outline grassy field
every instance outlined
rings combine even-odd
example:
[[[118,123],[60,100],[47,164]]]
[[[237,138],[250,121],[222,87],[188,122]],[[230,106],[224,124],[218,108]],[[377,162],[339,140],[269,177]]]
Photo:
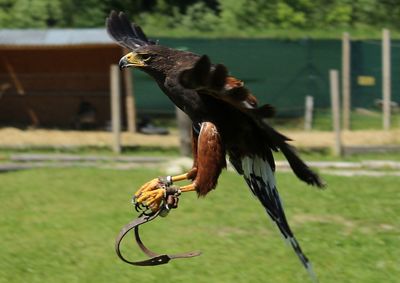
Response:
[[[198,200],[194,194],[186,194],[181,197],[180,207],[167,218],[157,220],[143,229],[143,239],[149,247],[162,252],[177,252],[198,249],[204,253],[198,258],[176,261],[164,266],[143,268],[133,267],[120,261],[114,253],[113,246],[114,238],[121,227],[135,215],[130,204],[130,196],[137,187],[160,172],[148,170],[123,171],[87,168],[69,168],[65,169],[39,169],[0,174],[0,215],[0,282],[208,282],[308,282],[308,277],[292,251],[283,241],[262,210],[238,176],[225,172],[220,181],[218,189],[205,199]],[[392,177],[380,178],[352,178],[324,176],[329,185],[328,190],[318,191],[300,183],[290,174],[282,173],[278,175],[278,182],[290,222],[304,250],[313,263],[321,282],[361,282],[366,283],[387,282],[399,282],[400,274],[400,201],[399,178]],[[133,242],[128,241],[124,245],[124,253],[134,259],[144,259]]]
[[[381,130],[383,126],[382,125],[382,112],[378,111],[375,109],[364,109],[364,112],[356,111],[351,112],[350,126],[352,131],[369,130]],[[333,131],[332,120],[332,114],[330,109],[315,109],[314,114],[312,128],[315,131]],[[292,130],[304,130],[304,117],[292,118],[281,118],[277,117],[279,118],[272,119],[271,123],[279,129]],[[391,120],[391,129],[398,129],[400,126],[400,114],[396,112],[392,113]]]

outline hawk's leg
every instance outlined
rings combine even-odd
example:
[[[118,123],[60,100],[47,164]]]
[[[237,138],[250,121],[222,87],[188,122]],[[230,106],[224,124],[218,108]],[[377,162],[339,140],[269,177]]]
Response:
[[[199,196],[203,196],[216,187],[217,181],[222,169],[226,166],[225,155],[225,150],[222,144],[221,137],[215,125],[209,122],[203,122],[199,133],[193,133],[193,153],[194,161],[193,168],[188,172],[184,174],[162,178],[154,179],[148,182],[139,189],[134,198],[136,205],[142,205],[154,211],[159,210],[163,201],[167,196],[167,190],[173,183],[185,180],[192,180],[191,184],[179,187],[175,187],[178,193],[192,191],[196,191]]]

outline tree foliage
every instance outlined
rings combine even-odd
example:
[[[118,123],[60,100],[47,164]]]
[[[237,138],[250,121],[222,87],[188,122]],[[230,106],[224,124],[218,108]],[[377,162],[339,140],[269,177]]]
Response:
[[[208,0],[204,1],[194,0],[84,0],[0,0],[0,28],[35,28],[58,27],[98,27],[104,25],[104,19],[112,9],[125,11],[147,29],[169,32],[173,30],[222,33],[227,32],[233,34],[237,31],[246,32],[262,31],[269,29],[300,29],[304,30],[321,29],[350,28],[386,26],[395,29],[400,27],[400,7],[397,0],[253,0]]]

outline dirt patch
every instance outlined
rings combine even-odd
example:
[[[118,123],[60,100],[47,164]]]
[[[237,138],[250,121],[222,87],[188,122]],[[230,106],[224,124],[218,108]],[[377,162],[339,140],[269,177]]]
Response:
[[[0,130],[0,146],[7,147],[48,147],[60,147],[83,146],[97,146],[101,147],[111,145],[112,139],[112,135],[110,132],[90,131],[91,132],[75,131],[47,130],[40,129],[34,130],[22,130],[14,128],[4,128]],[[179,143],[179,139],[177,134],[173,133],[169,135],[147,135],[136,133],[128,133],[124,132],[121,141],[124,146],[143,146],[172,147],[176,147]]]
[[[301,224],[309,222],[328,223],[333,223],[338,224],[350,229],[356,226],[356,224],[352,221],[344,218],[344,217],[337,215],[323,215],[325,216],[319,215],[301,214],[297,214],[292,217],[292,222],[294,223]]]
[[[27,130],[22,130],[14,128],[2,128],[0,131],[0,146],[5,147],[44,147],[48,146],[53,147],[86,146],[109,146],[112,140],[112,136],[111,132],[93,131],[88,132],[78,131],[50,130],[37,129]],[[400,145],[400,129],[396,129],[387,132],[374,130],[362,131],[343,132],[343,141],[345,145]],[[179,139],[177,131],[172,131],[170,135],[147,135],[136,133],[122,133],[122,144],[125,146],[145,146],[168,147],[177,147],[179,144]],[[313,131],[309,132],[293,131],[284,131],[282,132],[293,140],[292,144],[299,147],[329,147],[333,146],[334,137],[332,132]]]
[[[356,231],[360,232],[364,234],[371,234],[372,231],[380,231],[387,232],[396,231],[398,228],[390,224],[385,223],[377,224],[367,223],[363,223],[359,221],[351,220],[345,218],[339,215],[316,215],[302,214],[298,214],[293,216],[291,220],[294,226],[299,225],[310,222],[331,224],[331,223],[339,225],[343,227],[343,234],[348,235]]]

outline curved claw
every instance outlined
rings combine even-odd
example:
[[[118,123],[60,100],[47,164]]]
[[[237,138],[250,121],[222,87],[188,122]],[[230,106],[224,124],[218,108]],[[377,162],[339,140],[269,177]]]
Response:
[[[136,212],[140,212],[140,204],[139,203],[135,203],[135,208]]]
[[[142,203],[136,201],[136,197],[135,196],[132,200],[132,201],[134,205],[134,209],[135,207],[136,212],[141,213],[144,215],[149,216],[153,214],[154,212],[150,207]]]
[[[143,185],[135,194],[132,198],[132,202],[137,212],[148,213],[152,213],[156,212],[162,208],[167,201],[166,197],[167,195],[167,191],[171,184],[169,180],[163,180],[166,178],[158,178],[150,181]]]
[[[136,202],[135,200],[134,204],[135,210],[138,212],[142,212],[148,210],[149,208],[148,206],[143,204],[144,203]]]
[[[141,210],[144,211],[148,210],[150,208],[148,206],[143,204],[142,202],[141,204]]]
[[[143,215],[150,216],[154,214],[154,213],[156,213],[151,210],[147,211],[147,210],[143,212]]]
[[[131,201],[134,206],[134,207],[136,211],[136,212],[140,212],[141,208],[140,210],[140,203],[139,203],[135,200],[137,200],[137,198],[135,195],[133,196]]]
[[[135,199],[136,204],[135,205],[136,208],[146,212],[148,211],[155,212],[159,210],[166,201],[165,196],[165,189],[158,189],[156,190],[155,190],[143,193],[141,196]]]

